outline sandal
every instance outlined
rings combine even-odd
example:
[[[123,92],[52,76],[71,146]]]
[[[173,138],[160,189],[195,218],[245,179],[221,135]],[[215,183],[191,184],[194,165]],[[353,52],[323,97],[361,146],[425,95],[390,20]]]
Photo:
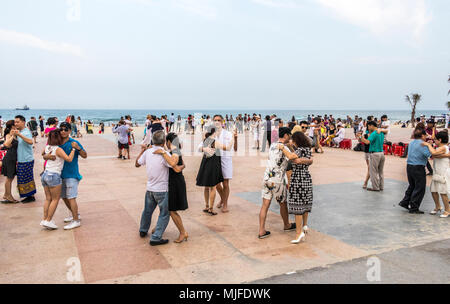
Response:
[[[260,239],[263,239],[269,237],[271,233],[269,232],[271,231],[266,231],[264,235],[258,235],[259,240]]]
[[[16,200],[12,201],[7,199],[8,200],[4,200],[0,202],[3,204],[16,204],[20,202]]]
[[[212,210],[214,209],[209,209],[207,213],[208,213],[212,216],[214,216],[218,214]]]
[[[292,223],[288,229],[284,229],[285,232],[292,231],[296,229],[296,223]]]
[[[209,212],[209,208],[205,208],[204,210],[203,208],[203,212],[208,213]]]

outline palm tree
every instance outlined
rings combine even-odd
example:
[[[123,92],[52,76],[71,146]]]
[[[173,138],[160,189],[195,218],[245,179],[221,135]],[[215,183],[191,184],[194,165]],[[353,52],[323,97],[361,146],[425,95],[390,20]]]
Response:
[[[447,101],[447,106],[450,112],[450,100],[448,103]],[[450,84],[450,74],[449,77],[448,81]],[[450,95],[450,91],[449,89],[448,95]]]
[[[405,100],[410,104],[411,108],[411,119],[412,127],[415,128],[415,121],[416,107],[417,105],[420,101],[422,97],[420,94],[414,93],[416,94],[411,94],[411,96],[407,95],[406,96]]]

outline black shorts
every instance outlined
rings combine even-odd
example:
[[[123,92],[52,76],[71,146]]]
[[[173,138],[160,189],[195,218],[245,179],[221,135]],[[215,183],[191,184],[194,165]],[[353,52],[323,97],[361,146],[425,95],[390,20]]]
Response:
[[[118,148],[121,149],[128,149],[129,147],[128,143],[124,144],[123,144],[119,142],[118,144]]]

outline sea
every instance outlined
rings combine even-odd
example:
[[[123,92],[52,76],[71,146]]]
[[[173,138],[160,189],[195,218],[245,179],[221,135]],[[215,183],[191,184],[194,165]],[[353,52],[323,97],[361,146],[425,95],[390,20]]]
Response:
[[[68,115],[80,116],[83,121],[91,120],[95,124],[102,122],[106,125],[117,122],[126,115],[131,115],[133,122],[140,124],[145,122],[147,114],[151,114],[160,117],[162,114],[170,116],[173,112],[176,118],[179,114],[184,120],[190,113],[196,117],[201,117],[201,115],[210,115],[219,114],[224,115],[232,115],[234,119],[238,114],[261,114],[263,118],[267,115],[275,114],[280,118],[286,121],[291,120],[293,116],[298,120],[305,120],[310,115],[332,115],[336,118],[346,118],[348,115],[353,118],[357,115],[364,118],[371,115],[378,118],[385,114],[388,115],[391,122],[402,121],[406,121],[410,119],[411,115],[410,111],[348,110],[278,110],[274,109],[264,110],[240,110],[236,109],[216,110],[197,109],[189,110],[151,110],[130,110],[122,109],[114,110],[110,109],[104,110],[97,110],[91,109],[87,110],[79,109],[38,109],[22,110],[0,109],[0,115],[3,121],[13,119],[17,115],[23,115],[27,120],[31,117],[37,117],[42,116],[46,119],[50,117],[57,117],[61,121],[65,119]],[[446,114],[446,110],[420,110],[416,112],[416,117],[423,115],[428,118],[432,116],[437,117],[441,117]]]

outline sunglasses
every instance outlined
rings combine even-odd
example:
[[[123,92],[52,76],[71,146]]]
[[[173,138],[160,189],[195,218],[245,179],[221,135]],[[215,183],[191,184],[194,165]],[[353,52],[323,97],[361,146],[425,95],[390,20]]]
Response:
[[[60,131],[68,132],[69,130],[70,129],[64,128],[60,128]]]
[[[213,120],[216,122],[222,122],[222,120]]]

